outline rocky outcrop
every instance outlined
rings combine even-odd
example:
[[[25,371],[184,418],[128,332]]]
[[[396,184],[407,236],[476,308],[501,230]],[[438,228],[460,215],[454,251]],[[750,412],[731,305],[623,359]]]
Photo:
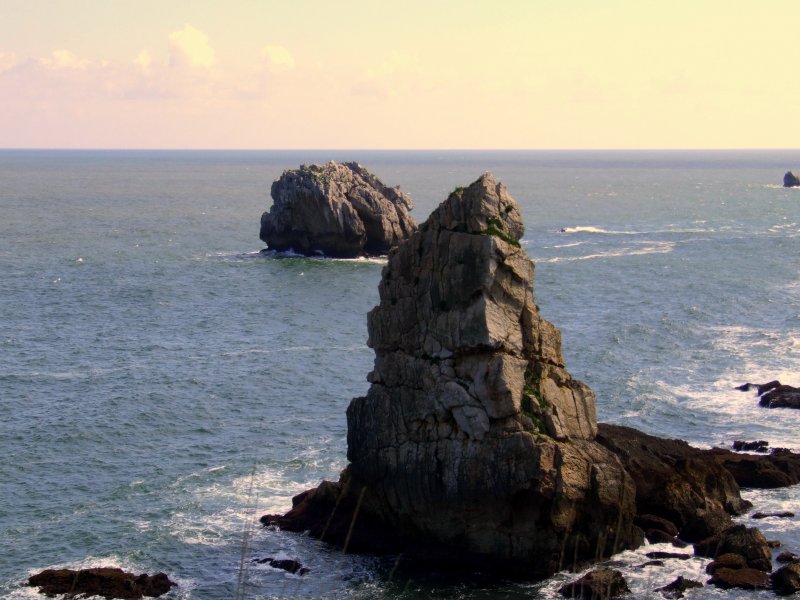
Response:
[[[694,551],[696,555],[714,558],[729,554],[738,555],[744,558],[747,567],[767,572],[771,571],[771,551],[763,534],[757,528],[748,528],[742,524],[731,526],[720,533],[694,544]]]
[[[800,186],[800,177],[792,171],[787,171],[784,176],[783,183],[784,187],[796,187]]]
[[[676,529],[655,526],[669,533],[677,529],[679,538],[688,541],[697,541],[719,532],[731,524],[730,514],[742,514],[750,505],[741,499],[738,485],[733,476],[709,454],[682,441],[658,438],[627,427],[601,424],[597,440],[622,459],[626,469],[635,481],[637,512],[643,515],[653,515],[665,520]]]
[[[397,188],[386,187],[379,179],[356,162],[338,164],[332,161],[324,165],[302,166],[298,169],[285,171],[271,186],[272,207],[262,215],[260,236],[271,250],[283,251],[290,250],[307,255],[323,255],[333,257],[353,257],[365,255],[382,255],[407,238],[416,230],[416,223],[408,212],[414,207],[411,198]]]
[[[759,384],[745,383],[735,389],[742,391],[748,391],[754,388],[759,398],[759,405],[768,408],[800,408],[800,388],[781,384],[779,381],[775,380],[764,384]]]
[[[85,596],[99,596],[109,599],[139,599],[145,597],[156,597],[166,594],[175,584],[164,573],[135,575],[118,568],[92,568],[80,570],[60,569],[48,569],[30,577],[28,581],[28,586],[37,587],[41,593],[53,597],[65,594],[70,597]]]
[[[625,427],[597,425],[593,391],[570,375],[564,363],[559,330],[541,317],[533,295],[534,267],[519,243],[523,230],[518,207],[502,185],[486,174],[466,189],[458,187],[410,238],[391,252],[380,283],[380,303],[368,316],[369,342],[376,355],[367,396],[354,399],[347,410],[349,464],[337,482],[328,482],[295,497],[288,514],[264,516],[263,522],[286,530],[303,531],[351,551],[402,553],[407,558],[509,572],[534,580],[641,544],[643,527],[653,539],[699,541],[729,528],[732,514],[742,514],[750,505],[739,495],[739,484],[725,462],[749,461],[754,467],[789,476],[797,455],[779,464],[774,455],[743,455],[728,451],[698,450],[679,440],[662,440]]]
[[[661,588],[659,588],[655,591],[661,592],[662,597],[673,599],[683,598],[686,591],[690,589],[700,588],[704,586],[702,583],[697,581],[678,576],[673,582]]]

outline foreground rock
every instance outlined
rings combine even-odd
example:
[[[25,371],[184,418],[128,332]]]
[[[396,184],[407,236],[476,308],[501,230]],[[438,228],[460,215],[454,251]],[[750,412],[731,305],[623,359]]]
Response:
[[[591,600],[616,598],[629,593],[630,590],[622,574],[617,570],[606,568],[599,568],[588,573],[581,578],[560,588],[558,593],[568,598]]]
[[[796,187],[800,186],[800,177],[792,171],[788,171],[784,176],[783,183],[784,187]]]
[[[164,573],[135,575],[118,568],[93,568],[80,570],[60,569],[49,569],[30,577],[28,581],[29,586],[38,587],[40,592],[48,596],[68,595],[66,597],[87,596],[99,596],[109,599],[139,599],[145,597],[157,597],[167,593],[175,584]]]
[[[409,214],[413,204],[410,197],[397,189],[388,187],[358,163],[337,163],[332,161],[324,165],[303,166],[299,169],[286,171],[272,185],[271,194],[274,202],[270,210],[262,215],[260,236],[271,250],[285,251],[290,250],[307,255],[321,254],[332,257],[353,257],[365,255],[382,255],[407,238],[416,230],[416,223]]]
[[[517,205],[506,189],[487,174],[467,188],[453,192],[410,239],[391,252],[380,286],[380,304],[368,315],[369,343],[377,354],[366,397],[353,399],[347,411],[349,465],[337,482],[327,482],[295,497],[288,514],[264,516],[262,522],[292,531],[303,531],[354,552],[404,553],[407,558],[455,566],[515,574],[536,580],[641,544],[643,526],[653,538],[698,541],[728,529],[731,514],[740,514],[751,505],[740,498],[738,478],[724,465],[729,458],[785,475],[800,463],[797,454],[781,462],[769,456],[698,450],[679,440],[662,440],[625,427],[597,425],[593,391],[570,376],[564,363],[559,330],[542,318],[532,296],[534,267],[519,244],[523,229]]]

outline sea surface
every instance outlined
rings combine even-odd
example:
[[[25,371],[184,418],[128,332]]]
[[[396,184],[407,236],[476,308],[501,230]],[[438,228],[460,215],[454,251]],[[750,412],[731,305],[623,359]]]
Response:
[[[781,188],[783,172],[800,167],[800,151],[670,152],[416,152],[328,151],[256,152],[0,151],[0,597],[38,598],[24,583],[30,574],[49,567],[117,566],[137,572],[166,571],[179,585],[166,599],[294,598],[429,599],[555,598],[557,587],[575,576],[564,572],[543,583],[508,582],[466,572],[460,577],[409,568],[390,559],[345,555],[312,539],[261,528],[260,515],[288,510],[292,496],[338,474],[346,463],[346,407],[352,397],[365,394],[374,353],[367,347],[366,313],[375,305],[383,260],[326,260],[260,253],[259,219],[270,204],[269,185],[283,170],[330,159],[359,161],[390,185],[399,185],[415,199],[414,217],[420,222],[453,190],[492,170],[519,202],[527,229],[522,244],[536,264],[535,294],[543,316],[561,328],[568,369],[597,392],[599,420],[633,426],[652,434],[683,438],[700,447],[728,446],[736,439],[767,439],[771,445],[800,449],[800,411],[759,409],[754,395],[733,390],[739,383],[773,380],[800,386],[800,189]],[[640,567],[652,546],[613,557],[639,599],[681,574],[704,581],[706,559],[669,560],[664,567]],[[800,509],[800,488],[744,492],[758,510]],[[758,522],[768,538],[782,540],[785,550],[800,553],[798,518]],[[253,561],[265,557],[294,557],[312,570],[301,578]],[[730,597],[707,587],[689,597]]]

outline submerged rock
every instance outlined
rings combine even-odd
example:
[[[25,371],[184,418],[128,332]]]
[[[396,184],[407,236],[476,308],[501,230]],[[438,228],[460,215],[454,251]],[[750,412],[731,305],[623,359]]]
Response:
[[[784,176],[783,183],[784,187],[796,187],[800,186],[800,177],[792,171],[787,171]]]
[[[382,255],[407,238],[416,230],[416,223],[408,212],[414,207],[410,197],[396,188],[387,187],[376,177],[359,164],[352,162],[341,164],[331,161],[324,165],[303,166],[298,169],[285,171],[272,185],[271,194],[274,201],[272,207],[262,215],[260,236],[271,250],[285,251],[290,250],[307,255],[321,254],[333,257],[353,257],[365,255]]]
[[[666,598],[676,599],[684,597],[684,592],[691,589],[704,587],[702,583],[697,581],[678,576],[673,582],[663,587],[655,590],[661,592],[662,596]]]
[[[599,568],[588,573],[579,579],[560,588],[558,593],[568,598],[591,600],[616,598],[625,594],[629,594],[630,590],[622,574],[617,570],[606,568]]]
[[[69,597],[84,596],[101,596],[108,599],[139,599],[145,597],[157,597],[167,593],[175,585],[165,573],[135,575],[118,568],[91,568],[81,570],[59,569],[48,569],[30,577],[28,581],[29,586],[38,587],[40,592],[48,596],[58,596],[64,594]]]

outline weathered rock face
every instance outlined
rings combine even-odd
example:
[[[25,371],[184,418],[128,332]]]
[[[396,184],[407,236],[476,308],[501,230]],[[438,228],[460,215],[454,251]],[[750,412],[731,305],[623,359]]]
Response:
[[[784,187],[796,187],[800,186],[800,177],[792,171],[788,171],[784,176],[784,184],[783,182]]]
[[[270,210],[262,215],[260,237],[271,249],[280,251],[291,250],[307,255],[322,254],[333,257],[349,257],[386,254],[390,248],[409,237],[416,229],[416,223],[408,212],[414,207],[411,198],[397,189],[388,187],[358,163],[337,163],[332,161],[324,165],[303,166],[299,169],[286,171],[272,185],[271,194],[274,201]]]
[[[641,531],[633,525],[634,489],[618,458],[593,441],[597,428],[593,392],[572,378],[564,366],[559,330],[541,317],[533,299],[533,264],[518,243],[523,231],[518,207],[504,187],[487,174],[467,188],[454,191],[411,239],[391,253],[380,286],[380,304],[368,315],[369,342],[377,354],[367,397],[354,399],[347,412],[349,475],[369,490],[369,510],[414,536],[473,552],[531,564],[540,574],[547,574],[574,557],[586,559],[640,543]]]

